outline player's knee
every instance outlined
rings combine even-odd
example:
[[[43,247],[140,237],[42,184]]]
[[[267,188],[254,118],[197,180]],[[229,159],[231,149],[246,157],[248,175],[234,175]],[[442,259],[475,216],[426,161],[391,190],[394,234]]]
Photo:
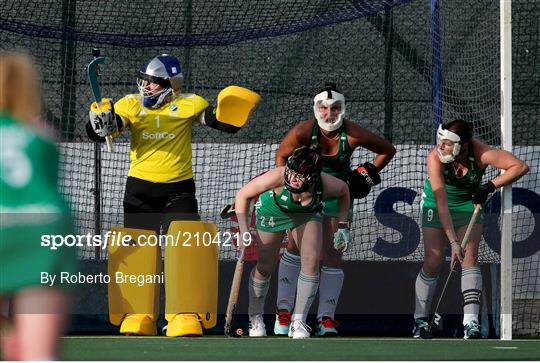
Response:
[[[259,261],[256,266],[256,268],[257,272],[265,278],[269,278],[275,270],[277,263],[272,261]]]
[[[296,244],[292,238],[288,238],[288,243],[286,247],[286,250],[290,253],[297,256],[300,254]]]
[[[429,277],[433,277],[437,276],[442,262],[442,259],[425,259],[422,268],[425,274]]]
[[[301,261],[301,268],[302,272],[309,275],[313,275],[318,273],[319,267],[319,259],[317,255],[315,254],[308,254],[310,255],[302,256]]]
[[[341,268],[342,264],[342,253],[334,248],[333,245],[329,246],[323,245],[322,257],[322,261],[324,265],[329,267],[336,268]]]

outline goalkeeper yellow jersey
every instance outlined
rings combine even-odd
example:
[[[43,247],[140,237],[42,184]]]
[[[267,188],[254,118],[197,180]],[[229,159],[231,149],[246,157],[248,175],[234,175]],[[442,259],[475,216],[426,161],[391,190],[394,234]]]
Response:
[[[157,109],[144,108],[140,94],[132,94],[124,97],[115,103],[114,108],[116,113],[122,117],[126,126],[131,128],[131,140],[130,155],[131,163],[128,175],[151,182],[162,183],[171,183],[189,179],[193,177],[192,164],[192,127],[194,123],[198,122],[200,114],[208,107],[208,102],[200,96],[193,94],[181,94],[176,99]]]

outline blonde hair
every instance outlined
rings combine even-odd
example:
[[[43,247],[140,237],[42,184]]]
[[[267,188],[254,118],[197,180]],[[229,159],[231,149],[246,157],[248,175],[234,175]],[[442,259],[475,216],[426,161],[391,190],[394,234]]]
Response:
[[[6,113],[20,121],[35,126],[40,126],[41,106],[41,97],[39,85],[38,72],[30,56],[26,54],[7,51],[0,51],[0,113]]]

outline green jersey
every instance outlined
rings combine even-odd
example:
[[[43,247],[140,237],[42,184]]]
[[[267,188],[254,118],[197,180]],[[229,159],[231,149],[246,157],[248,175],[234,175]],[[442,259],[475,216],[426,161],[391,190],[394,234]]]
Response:
[[[334,155],[321,155],[322,167],[322,171],[328,174],[332,175],[346,181],[347,175],[351,172],[350,161],[353,151],[350,146],[347,139],[347,134],[345,128],[345,123],[343,123],[339,129],[339,144],[337,153]],[[314,122],[311,134],[311,144],[320,144],[320,128],[317,122]]]
[[[326,173],[334,176],[346,182],[347,177],[351,170],[350,161],[353,151],[350,146],[347,139],[347,134],[345,128],[345,123],[343,123],[339,129],[339,141],[338,150],[335,155],[321,155],[322,167],[322,171]],[[335,217],[339,217],[339,208],[337,198],[333,198],[325,201],[324,203],[323,214],[326,216]],[[311,134],[311,144],[320,144],[320,128],[317,122],[314,122]],[[352,220],[353,204],[351,200],[351,202],[348,215],[349,220]]]
[[[65,271],[71,272],[75,271],[76,250],[72,248],[60,248],[53,250],[40,244],[45,236],[75,234],[67,205],[58,190],[58,154],[54,144],[48,141],[34,130],[18,122],[7,115],[0,115],[0,293],[17,291],[26,286],[41,284],[40,277],[42,273],[55,274]]]
[[[323,184],[320,177],[316,182],[311,202],[306,205],[294,202],[290,191],[283,186],[278,194],[273,190],[269,190],[261,194],[256,204],[257,229],[262,231],[271,232],[281,231],[299,226],[310,220],[321,220],[322,218],[319,212],[323,209]]]
[[[454,226],[459,226],[467,224],[474,210],[471,198],[474,192],[481,182],[485,170],[477,166],[474,154],[473,144],[471,143],[468,148],[467,161],[467,173],[461,177],[457,176],[451,163],[444,164],[443,176],[444,178],[449,210],[453,220]],[[430,227],[441,228],[442,226],[439,221],[436,203],[432,187],[429,179],[426,179],[421,202],[423,226]],[[481,217],[478,222],[482,222]]]

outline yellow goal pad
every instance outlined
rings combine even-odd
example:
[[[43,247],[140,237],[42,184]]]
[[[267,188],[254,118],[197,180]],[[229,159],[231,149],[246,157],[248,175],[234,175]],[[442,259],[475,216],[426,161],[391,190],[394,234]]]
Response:
[[[217,317],[218,287],[218,245],[216,241],[218,231],[216,225],[212,223],[197,221],[175,221],[170,224],[168,234],[175,243],[167,243],[165,251],[165,263],[166,319],[171,322],[176,314],[194,313],[198,314],[205,330],[216,326]]]
[[[117,227],[112,227],[107,239],[109,256],[108,261],[108,274],[111,280],[108,286],[109,308],[109,314],[110,322],[115,325],[120,325],[124,317],[128,314],[145,314],[150,316],[155,323],[157,319],[159,310],[159,295],[160,283],[164,283],[161,265],[161,254],[158,241],[155,231]]]

